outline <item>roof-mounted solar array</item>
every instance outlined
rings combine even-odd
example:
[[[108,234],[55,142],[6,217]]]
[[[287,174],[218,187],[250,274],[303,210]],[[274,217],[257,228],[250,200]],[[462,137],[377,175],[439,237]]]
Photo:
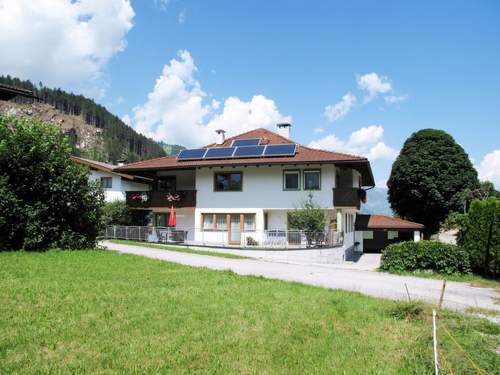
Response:
[[[180,152],[177,157],[178,160],[194,160],[203,159],[204,156],[207,150],[206,148],[202,148],[200,149],[187,149],[180,151]]]
[[[234,157],[258,157],[263,155],[266,146],[238,146],[240,147],[236,147],[236,150],[234,154]]]
[[[216,159],[248,158],[269,157],[294,156],[297,150],[297,144],[269,144],[267,145],[255,145],[251,146],[247,145],[243,145],[230,147],[215,147],[211,148],[189,149],[183,150],[178,154],[177,159],[179,161]]]
[[[204,157],[205,159],[216,158],[228,158],[232,157],[236,147],[225,147],[223,148],[209,148],[206,153]]]
[[[233,140],[232,144],[230,144],[234,147],[239,146],[256,146],[260,144],[261,140],[261,138],[250,138],[248,139],[241,139]]]

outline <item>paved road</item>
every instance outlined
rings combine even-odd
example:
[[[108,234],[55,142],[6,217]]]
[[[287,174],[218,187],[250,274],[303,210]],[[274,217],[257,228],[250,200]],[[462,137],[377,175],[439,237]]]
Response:
[[[241,275],[247,275],[262,276],[267,278],[298,282],[333,289],[342,289],[359,292],[367,295],[397,300],[407,300],[406,284],[412,299],[433,303],[437,303],[442,285],[442,281],[437,280],[387,274],[378,272],[328,267],[330,266],[291,264],[249,259],[230,259],[213,256],[202,255],[155,249],[139,246],[119,244],[104,241],[100,244],[111,250],[153,258],[195,267],[203,267],[216,270],[230,270]],[[444,300],[444,306],[453,309],[463,310],[472,307],[500,310],[500,305],[495,303],[495,299],[500,297],[499,293],[489,288],[479,288],[473,287],[466,283],[447,282]]]

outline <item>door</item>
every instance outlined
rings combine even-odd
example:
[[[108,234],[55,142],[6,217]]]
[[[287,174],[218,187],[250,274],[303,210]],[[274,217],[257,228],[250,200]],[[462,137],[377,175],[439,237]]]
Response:
[[[231,214],[230,217],[229,238],[229,243],[232,244],[241,244],[241,235],[240,218],[240,214]]]

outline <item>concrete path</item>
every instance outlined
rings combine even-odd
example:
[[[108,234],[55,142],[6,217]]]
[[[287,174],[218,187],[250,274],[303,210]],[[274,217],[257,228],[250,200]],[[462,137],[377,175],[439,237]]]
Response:
[[[110,250],[153,258],[195,267],[202,267],[217,270],[230,270],[241,275],[248,275],[261,276],[271,279],[290,281],[334,289],[343,289],[353,291],[372,296],[398,300],[408,300],[405,285],[407,285],[412,300],[419,300],[431,303],[437,303],[443,281],[406,276],[401,276],[378,272],[340,268],[335,268],[325,265],[309,265],[291,264],[249,259],[231,259],[205,255],[191,254],[131,245],[118,244],[106,241],[100,243]],[[495,304],[495,298],[500,298],[500,294],[490,288],[481,288],[473,287],[466,283],[452,282],[447,282],[446,291],[444,299],[444,306],[453,309],[462,310],[472,307],[476,307],[500,311],[500,304]]]

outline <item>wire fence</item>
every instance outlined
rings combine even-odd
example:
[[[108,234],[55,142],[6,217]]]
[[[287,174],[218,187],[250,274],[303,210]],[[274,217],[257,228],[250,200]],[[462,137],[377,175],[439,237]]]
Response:
[[[197,228],[181,228],[138,226],[121,226],[114,225],[106,227],[105,234],[106,239],[119,239],[169,244],[177,244],[247,248],[264,249],[307,249],[341,247],[345,241],[343,232],[332,231],[312,232],[293,230],[283,230],[279,229],[259,231],[251,230],[246,231],[239,228],[228,230],[204,230]]]

